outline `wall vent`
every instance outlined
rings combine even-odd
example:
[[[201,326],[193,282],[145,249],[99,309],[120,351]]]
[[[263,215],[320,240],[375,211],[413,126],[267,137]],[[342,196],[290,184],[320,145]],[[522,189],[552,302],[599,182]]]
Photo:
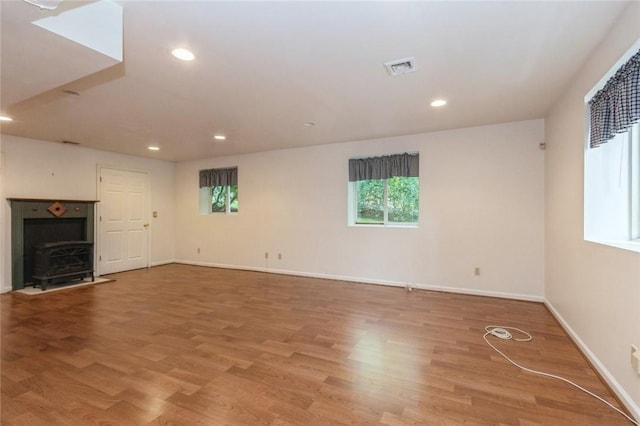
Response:
[[[414,56],[409,58],[399,59],[397,60],[386,62],[384,64],[388,72],[391,76],[395,76],[412,72],[416,70],[414,59]]]

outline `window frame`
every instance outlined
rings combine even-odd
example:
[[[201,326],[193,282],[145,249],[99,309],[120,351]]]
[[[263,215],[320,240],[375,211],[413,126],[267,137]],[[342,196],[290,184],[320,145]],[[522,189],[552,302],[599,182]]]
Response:
[[[226,167],[199,170],[199,211],[200,215],[235,215],[239,214],[239,195],[238,166]],[[224,210],[214,211],[213,206],[213,197],[215,188],[224,188]],[[233,210],[231,201],[232,187],[235,187],[236,201],[236,211]]]
[[[630,222],[629,226],[630,232],[630,241],[640,244],[640,122],[634,125],[630,130],[629,139],[629,148],[630,152],[629,156],[630,166],[630,188],[629,192],[630,198],[629,204],[630,212],[629,211]]]
[[[231,205],[231,188],[234,186],[236,187],[236,194],[238,191],[238,185],[224,185],[225,186],[220,186],[204,187],[209,189],[209,214],[218,214],[222,213],[230,215],[237,214],[239,213],[239,207],[234,211],[232,210]],[[213,195],[214,189],[219,187],[224,188],[225,194],[225,198],[224,202],[225,206],[225,211],[213,211]]]
[[[627,209],[626,237],[622,238],[613,237],[606,232],[602,233],[594,223],[603,218],[590,211],[590,206],[593,202],[594,196],[588,192],[593,189],[588,187],[595,177],[592,170],[589,170],[590,163],[589,154],[590,150],[599,148],[590,148],[590,108],[589,103],[596,94],[607,85],[609,81],[640,49],[640,38],[633,43],[633,44],[588,92],[584,97],[585,125],[584,171],[583,180],[584,187],[583,208],[583,240],[640,253],[640,123],[635,123],[624,133],[627,137],[628,160],[626,164],[628,171],[626,178],[628,178]]]
[[[587,129],[585,133],[584,172],[584,199],[583,214],[584,222],[583,239],[586,241],[636,252],[640,252],[640,123],[635,123],[628,131],[619,134],[616,138],[622,138],[621,149],[627,153],[626,161],[619,164],[626,164],[627,173],[621,174],[621,178],[628,179],[628,189],[625,197],[627,205],[625,210],[628,217],[624,225],[626,237],[622,238],[613,237],[600,229],[593,223],[602,220],[602,211],[599,215],[591,211],[589,206],[595,198],[590,192],[594,189],[589,186],[594,179],[604,176],[604,174],[595,176],[590,168],[594,167],[590,158],[590,151],[605,149],[605,147],[590,148],[589,142],[588,119],[586,119]],[[588,106],[585,102],[586,116],[587,118],[589,110]],[[607,143],[615,143],[611,141]]]

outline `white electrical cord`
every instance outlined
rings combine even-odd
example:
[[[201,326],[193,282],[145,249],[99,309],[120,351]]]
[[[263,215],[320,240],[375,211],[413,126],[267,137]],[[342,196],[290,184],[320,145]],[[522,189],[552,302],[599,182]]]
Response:
[[[532,340],[532,335],[524,331],[514,327],[487,325],[489,326],[485,326],[485,333],[482,337],[488,345],[509,362],[515,366],[527,372],[545,377],[557,379],[569,384],[599,400],[629,420],[633,425],[640,426],[640,424],[624,412],[613,405],[601,397],[579,385],[563,377],[552,374],[530,369],[519,364],[514,361],[493,345],[487,338],[487,336],[492,335],[503,340],[513,340],[523,342]],[[526,338],[513,338],[513,335],[507,330],[515,330],[527,336]]]

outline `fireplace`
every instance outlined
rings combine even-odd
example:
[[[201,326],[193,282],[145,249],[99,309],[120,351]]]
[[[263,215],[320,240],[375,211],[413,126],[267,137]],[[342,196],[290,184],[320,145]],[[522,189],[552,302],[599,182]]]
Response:
[[[12,246],[12,289],[16,290],[31,285],[41,285],[44,289],[48,284],[65,282],[80,278],[93,277],[94,211],[96,201],[82,200],[54,200],[10,198],[12,219],[11,238]],[[45,253],[49,255],[53,254],[53,258],[49,260],[46,266],[54,266],[51,271],[43,271],[43,266],[38,264]],[[63,262],[58,255],[69,254],[70,258]],[[61,250],[65,244],[70,244],[69,248]],[[82,257],[82,266],[77,265]]]

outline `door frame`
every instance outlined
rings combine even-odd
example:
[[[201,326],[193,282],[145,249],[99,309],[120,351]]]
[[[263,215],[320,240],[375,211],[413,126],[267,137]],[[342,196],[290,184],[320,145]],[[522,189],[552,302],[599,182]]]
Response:
[[[149,170],[126,167],[108,164],[98,163],[96,169],[96,198],[97,200],[95,212],[95,228],[94,232],[95,238],[94,247],[97,247],[94,251],[94,265],[96,265],[96,276],[100,276],[102,265],[99,260],[101,253],[101,239],[102,223],[100,219],[102,214],[102,208],[104,201],[100,200],[101,192],[101,173],[103,169],[107,169],[127,172],[144,173],[147,177],[147,186],[145,195],[144,216],[144,221],[149,225],[145,227],[147,243],[147,251],[146,268],[151,268],[151,223],[150,219],[151,197],[151,174]]]

